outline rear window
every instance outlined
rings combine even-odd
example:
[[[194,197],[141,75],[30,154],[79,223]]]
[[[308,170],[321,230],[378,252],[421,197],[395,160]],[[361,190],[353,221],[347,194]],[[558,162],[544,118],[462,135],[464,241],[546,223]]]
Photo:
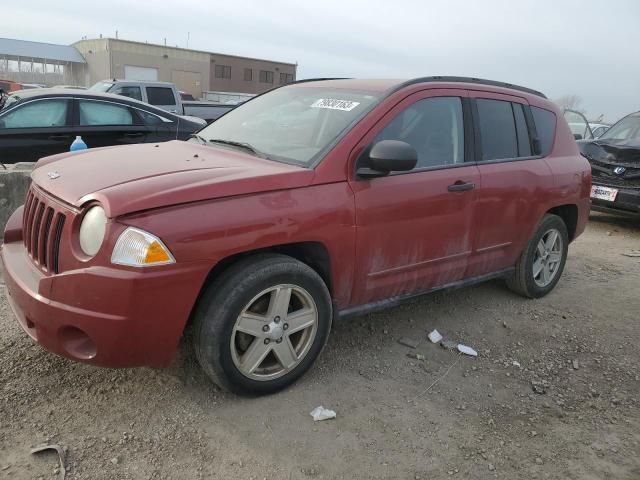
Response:
[[[514,158],[518,157],[518,142],[514,117],[511,102],[485,99],[478,99],[477,104],[482,151],[482,160],[496,160]]]
[[[146,90],[147,92],[148,102],[153,105],[175,105],[176,103],[172,88],[156,87],[147,87]]]
[[[532,106],[531,110],[535,124],[538,137],[540,142],[541,152],[541,156],[547,156],[551,151],[553,144],[555,134],[556,122],[556,117],[554,113],[550,111],[537,107]]]

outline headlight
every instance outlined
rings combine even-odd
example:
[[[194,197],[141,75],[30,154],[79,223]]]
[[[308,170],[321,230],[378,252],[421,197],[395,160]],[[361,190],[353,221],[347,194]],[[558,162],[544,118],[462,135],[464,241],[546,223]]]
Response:
[[[120,236],[115,245],[111,258],[111,263],[117,264],[138,267],[176,263],[171,253],[159,238],[145,231],[132,227],[128,227]]]
[[[89,256],[94,256],[99,250],[104,238],[105,231],[107,220],[105,213],[102,207],[98,206],[92,206],[85,214],[80,227],[79,239],[81,248],[84,253]]]

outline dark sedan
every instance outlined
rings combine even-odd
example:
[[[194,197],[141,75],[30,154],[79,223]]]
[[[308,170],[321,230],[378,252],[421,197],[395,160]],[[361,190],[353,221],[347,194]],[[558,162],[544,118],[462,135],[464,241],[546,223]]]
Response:
[[[177,139],[184,140],[204,126],[205,122],[199,119],[178,116],[139,101],[112,94],[78,91],[67,89],[37,89],[16,92],[8,97],[0,113],[0,162],[7,164],[23,161],[33,162],[42,157],[68,151],[76,136],[81,136],[89,148],[140,143],[160,142]]]
[[[592,170],[592,189],[591,193],[592,209],[612,213],[629,216],[640,216],[640,112],[636,112],[625,117],[610,128],[600,137],[594,140],[577,142],[583,155],[589,160]]]

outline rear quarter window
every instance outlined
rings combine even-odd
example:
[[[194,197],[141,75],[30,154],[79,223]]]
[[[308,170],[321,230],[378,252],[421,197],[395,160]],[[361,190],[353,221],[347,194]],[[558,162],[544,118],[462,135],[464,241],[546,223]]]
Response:
[[[550,154],[552,148],[555,135],[556,123],[556,115],[550,111],[542,108],[531,106],[531,110],[535,124],[537,134],[540,142],[541,154],[542,156],[546,156]]]

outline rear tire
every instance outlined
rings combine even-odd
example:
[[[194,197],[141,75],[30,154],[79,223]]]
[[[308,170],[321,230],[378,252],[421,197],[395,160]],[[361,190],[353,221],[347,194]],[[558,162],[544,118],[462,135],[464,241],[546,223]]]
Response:
[[[516,263],[514,273],[507,281],[507,285],[512,291],[529,298],[540,298],[549,293],[556,285],[560,279],[566,262],[569,241],[566,225],[559,216],[546,213],[529,242]]]
[[[241,394],[269,394],[282,389],[293,383],[310,368],[325,346],[330,331],[332,315],[332,304],[329,292],[323,280],[315,271],[305,264],[285,255],[263,254],[242,260],[227,270],[207,288],[200,300],[195,313],[193,339],[196,356],[203,369],[212,380],[222,388]]]

